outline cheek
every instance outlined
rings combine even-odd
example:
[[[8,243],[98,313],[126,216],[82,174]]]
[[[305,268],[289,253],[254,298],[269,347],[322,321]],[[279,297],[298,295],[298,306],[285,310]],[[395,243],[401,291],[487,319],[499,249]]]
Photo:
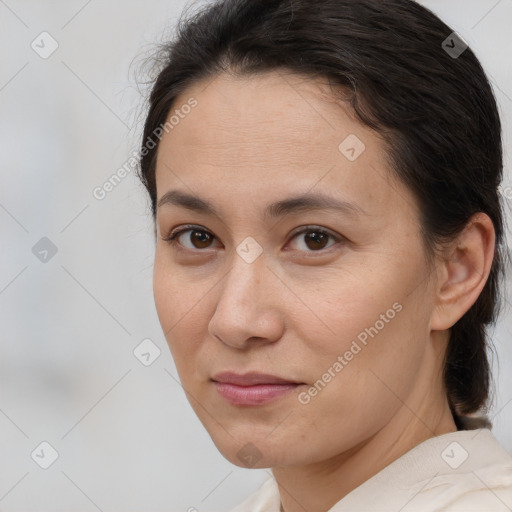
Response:
[[[155,260],[153,279],[153,291],[156,308],[160,323],[165,334],[171,329],[179,314],[178,310],[180,303],[177,299],[176,281],[172,279],[172,274],[166,269],[157,256]]]
[[[343,410],[353,410],[355,415],[360,417],[361,421],[370,421],[370,416],[379,410],[384,416],[405,401],[417,379],[422,365],[429,336],[429,314],[421,306],[425,290],[418,290],[406,298],[397,291],[389,296],[384,293],[370,301],[361,298],[353,300],[351,306],[337,315],[337,330],[340,334],[332,340],[328,347],[324,344],[322,348],[325,353],[329,353],[329,357],[324,356],[316,359],[314,381],[321,387],[323,382],[329,381],[325,388],[329,387],[329,393],[324,394],[324,404],[333,403],[341,415]],[[393,301],[396,296],[401,300]]]
[[[153,290],[156,309],[159,320],[173,357],[178,367],[184,361],[188,361],[197,348],[199,342],[203,323],[199,317],[202,310],[201,303],[202,296],[197,294],[195,287],[183,281],[181,274],[177,273],[175,269],[167,266],[157,257],[155,261],[153,281]]]
[[[288,309],[288,316],[292,319],[291,324],[301,328],[300,338],[314,350],[315,358],[325,363],[323,356],[331,358],[350,350],[356,340],[363,348],[367,342],[375,337],[381,337],[398,321],[401,314],[402,305],[397,300],[403,297],[400,287],[380,279],[370,278],[367,272],[361,272],[349,274],[341,269],[334,269],[331,273],[322,277],[320,286],[315,286],[314,291],[307,285],[303,286],[298,280],[294,282],[294,291],[301,300]],[[355,346],[354,353],[358,350]],[[348,353],[348,358],[353,357]]]
[[[160,321],[165,332],[172,328],[174,332],[179,326],[179,324],[186,320],[188,311],[193,312],[194,304],[200,300],[197,291],[198,287],[187,278],[186,272],[181,271],[179,266],[173,263],[172,257],[165,248],[161,248],[157,247],[154,266],[153,281],[153,289],[155,304]]]
[[[379,398],[375,401],[372,396],[382,397],[383,393],[392,396],[392,392],[386,389],[386,384],[395,392],[397,385],[411,386],[420,365],[429,336],[429,307],[427,299],[428,287],[418,286],[417,277],[423,270],[419,259],[418,268],[406,273],[395,265],[390,268],[383,268],[379,279],[375,275],[364,278],[360,275],[346,276],[342,284],[333,280],[324,280],[325,285],[313,296],[308,297],[308,303],[315,314],[306,314],[302,306],[302,316],[297,314],[297,321],[294,325],[301,326],[300,338],[306,346],[303,356],[312,363],[307,372],[308,383],[317,383],[321,389],[324,382],[341,399],[379,402]],[[350,396],[345,394],[350,389]],[[373,265],[374,270],[380,267]]]
[[[362,318],[357,319],[362,328],[351,326],[353,335],[342,336],[338,342],[332,344],[329,356],[325,354],[319,357],[310,347],[309,357],[305,353],[305,360],[310,361],[309,384],[300,398],[298,408],[299,415],[295,417],[296,424],[300,424],[304,442],[318,447],[318,428],[326,433],[325,440],[320,443],[326,457],[332,450],[332,432],[343,432],[343,438],[337,441],[341,450],[350,448],[381,429],[403,406],[414,387],[421,368],[424,350],[422,341],[411,337],[409,311],[405,307],[377,334],[372,330],[365,331],[366,325]],[[356,337],[360,331],[368,335],[365,344]],[[340,329],[344,328],[340,320]]]

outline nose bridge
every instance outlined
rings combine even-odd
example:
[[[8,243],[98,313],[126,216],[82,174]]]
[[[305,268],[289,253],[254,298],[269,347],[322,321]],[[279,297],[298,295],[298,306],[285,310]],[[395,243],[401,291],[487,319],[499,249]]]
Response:
[[[229,269],[224,279],[224,283],[219,301],[236,301],[237,304],[245,306],[253,304],[259,303],[260,290],[262,281],[266,279],[266,275],[269,271],[266,266],[266,259],[262,253],[252,261],[244,258],[237,251],[234,255]],[[245,249],[243,242],[237,249],[241,251]]]
[[[279,312],[269,303],[275,300],[275,294],[270,294],[267,283],[268,279],[275,278],[267,266],[267,260],[262,253],[253,261],[249,263],[239,254],[235,253],[229,269],[220,283],[220,290],[217,296],[217,304],[209,324],[209,330],[211,335],[224,343],[237,348],[244,348],[248,340],[255,339],[270,341],[276,341],[282,334],[282,323],[279,317]]]

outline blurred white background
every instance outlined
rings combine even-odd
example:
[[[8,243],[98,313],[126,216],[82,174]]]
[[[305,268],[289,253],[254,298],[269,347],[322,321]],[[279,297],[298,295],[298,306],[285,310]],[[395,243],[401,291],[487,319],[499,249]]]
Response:
[[[152,293],[153,234],[147,199],[133,171],[101,201],[91,191],[105,182],[138,148],[141,125],[142,98],[135,84],[136,63],[169,33],[187,2],[180,0],[66,0],[0,0],[0,223],[3,243],[0,257],[0,508],[3,512],[186,511],[193,506],[200,512],[229,510],[268,478],[266,470],[248,470],[232,465],[220,455],[185,398],[156,315]],[[471,45],[493,81],[503,118],[506,165],[505,186],[512,186],[510,170],[512,103],[512,63],[511,0],[423,0]],[[494,434],[512,454],[512,321],[508,305],[493,335],[500,366],[495,366],[496,396],[493,412]],[[148,337],[162,352],[150,366],[144,366],[134,355],[133,350]],[[39,443],[48,441],[59,457],[47,470],[40,467],[35,460],[50,462],[51,450]],[[48,58],[43,58],[31,47],[32,41],[40,54],[59,46]],[[512,202],[512,189],[508,189],[508,216]]]

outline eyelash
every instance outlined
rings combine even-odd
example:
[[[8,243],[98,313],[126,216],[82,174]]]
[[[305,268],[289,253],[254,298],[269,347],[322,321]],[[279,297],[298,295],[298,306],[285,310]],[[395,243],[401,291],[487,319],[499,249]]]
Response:
[[[177,247],[176,246],[180,245],[176,240],[180,235],[188,231],[199,231],[207,233],[215,237],[212,233],[198,225],[186,225],[177,230],[171,231],[167,237],[162,237],[162,240],[181,250],[192,252],[204,252],[208,249],[192,249]],[[335,234],[322,228],[313,225],[304,227],[303,229],[292,233],[292,240],[299,235],[311,232],[319,233],[331,237],[336,243],[327,248],[314,251],[305,251],[309,253],[322,253],[333,247],[343,241],[346,241],[346,238],[340,235]]]

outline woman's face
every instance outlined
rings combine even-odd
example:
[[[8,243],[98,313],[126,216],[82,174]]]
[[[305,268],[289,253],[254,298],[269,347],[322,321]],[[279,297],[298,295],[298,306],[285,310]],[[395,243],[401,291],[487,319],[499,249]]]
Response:
[[[185,391],[193,409],[223,455],[238,466],[269,467],[319,462],[364,442],[395,418],[409,395],[424,392],[427,347],[434,301],[430,273],[421,244],[417,204],[410,192],[392,177],[381,140],[340,105],[326,99],[330,91],[324,85],[292,74],[275,72],[249,78],[220,77],[193,85],[177,98],[172,110],[173,128],[160,139],[156,172],[158,210],[154,289],[157,312]],[[264,373],[300,384],[290,387],[262,386],[249,389],[217,384],[211,380],[221,372]],[[179,204],[177,193],[198,198],[189,208]],[[321,197],[341,206],[312,206]],[[185,230],[174,239],[175,245],[163,240],[173,231]],[[197,206],[208,201],[215,214]]]

